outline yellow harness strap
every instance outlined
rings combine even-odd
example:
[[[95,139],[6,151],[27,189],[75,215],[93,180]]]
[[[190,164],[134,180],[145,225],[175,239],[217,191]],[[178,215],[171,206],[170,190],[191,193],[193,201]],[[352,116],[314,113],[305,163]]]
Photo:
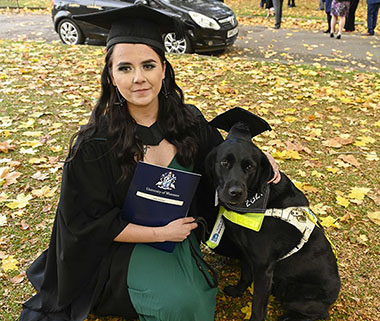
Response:
[[[265,214],[266,213],[246,213],[242,214],[232,211],[227,210],[227,209],[222,206],[220,206],[220,211],[223,217],[238,225],[248,228],[257,232],[260,231]]]
[[[318,221],[313,212],[308,207],[292,207],[284,209],[268,209],[263,213],[246,213],[242,214],[228,210],[222,206],[220,206],[219,213],[215,224],[209,239],[206,243],[210,248],[215,248],[219,244],[225,228],[223,218],[227,219],[237,225],[259,232],[260,230],[265,216],[269,216],[280,219],[296,227],[303,235],[298,245],[285,255],[278,260],[284,259],[299,251],[308,240],[314,228],[319,226]],[[335,247],[325,233],[327,239],[331,245],[334,253],[336,257]]]

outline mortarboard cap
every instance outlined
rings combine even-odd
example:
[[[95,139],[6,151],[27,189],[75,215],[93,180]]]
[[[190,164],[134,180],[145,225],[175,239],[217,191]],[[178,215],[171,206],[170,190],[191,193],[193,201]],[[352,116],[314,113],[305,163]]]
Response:
[[[239,107],[234,108],[229,110],[217,116],[211,121],[209,123],[213,126],[217,128],[222,129],[229,132],[232,126],[236,124],[241,122],[247,125],[249,129],[251,136],[252,137],[256,136],[261,133],[267,130],[272,130],[269,124],[265,120],[258,116],[244,109]]]
[[[177,35],[183,33],[183,28],[178,15],[173,14],[166,11],[155,9],[145,5],[138,1],[135,4],[121,8],[113,9],[100,12],[73,16],[74,19],[86,22],[108,30],[109,30],[107,41],[107,50],[116,43],[129,43],[146,44],[165,52],[162,35],[171,32],[176,32]]]

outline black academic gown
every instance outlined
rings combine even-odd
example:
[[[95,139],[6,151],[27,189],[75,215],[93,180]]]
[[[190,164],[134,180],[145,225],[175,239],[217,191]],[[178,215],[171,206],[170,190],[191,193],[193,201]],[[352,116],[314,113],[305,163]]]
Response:
[[[99,315],[114,315],[132,319],[138,317],[128,296],[127,277],[129,261],[135,244],[113,242],[114,238],[123,230],[128,223],[120,218],[120,211],[130,183],[130,178],[121,183],[117,183],[121,173],[120,168],[107,140],[106,130],[96,133],[81,146],[73,160],[64,164],[60,197],[53,228],[49,248],[40,255],[27,271],[27,276],[38,293],[25,303],[19,321],[83,321],[91,311]],[[200,146],[193,170],[203,175],[190,210],[192,216],[206,216],[207,221],[212,221],[216,216],[214,203],[214,191],[204,170],[204,160],[208,152],[223,140],[217,130],[209,125],[195,106],[189,106],[196,114],[199,121],[198,135]]]

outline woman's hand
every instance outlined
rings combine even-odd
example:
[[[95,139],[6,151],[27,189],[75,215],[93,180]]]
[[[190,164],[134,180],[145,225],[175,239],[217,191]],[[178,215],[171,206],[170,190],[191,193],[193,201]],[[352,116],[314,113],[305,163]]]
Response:
[[[166,241],[181,242],[185,240],[190,234],[193,229],[197,228],[198,224],[193,221],[195,221],[193,217],[184,217],[186,218],[181,218],[173,221],[162,227],[160,232],[162,233],[163,240]]]
[[[264,153],[268,159],[271,165],[274,172],[274,175],[272,179],[267,182],[268,184],[272,183],[276,184],[281,181],[281,176],[278,164],[276,162],[272,156],[269,153],[265,152]]]

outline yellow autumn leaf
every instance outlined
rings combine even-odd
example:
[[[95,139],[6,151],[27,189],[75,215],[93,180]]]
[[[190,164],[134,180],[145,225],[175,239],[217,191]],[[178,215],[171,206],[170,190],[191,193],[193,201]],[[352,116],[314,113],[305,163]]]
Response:
[[[353,144],[356,146],[362,147],[367,145],[368,144],[372,144],[376,142],[377,141],[373,138],[369,136],[362,136],[358,137],[360,139],[358,140]]]
[[[318,215],[326,215],[328,210],[332,209],[331,208],[331,207],[322,203],[318,203],[316,204],[310,205],[310,208],[313,212],[314,213]]]
[[[35,123],[35,119],[29,118],[31,119],[27,119],[29,120],[25,122],[21,122],[21,124],[17,127],[20,128],[29,128],[33,127]]]
[[[380,211],[375,211],[377,212],[369,212],[368,215],[369,219],[373,222],[378,225],[380,225]]]
[[[370,188],[366,188],[354,187],[353,189],[352,187],[350,194],[348,196],[349,198],[359,200],[363,200],[366,194],[367,195],[369,191],[370,193]]]
[[[17,263],[18,265],[18,262],[14,257],[13,255],[9,255],[9,256],[3,259],[2,262],[2,269],[6,272],[13,270],[18,270]]]
[[[251,318],[252,304],[251,302],[248,302],[248,305],[242,308],[241,307],[241,312],[245,314],[244,318],[242,319],[246,320],[247,318],[247,320]]]
[[[322,133],[322,130],[318,128],[313,128],[310,132],[310,136],[315,137],[320,137]]]
[[[44,157],[36,158],[34,157],[30,159],[29,162],[31,164],[38,164],[43,163],[47,161],[48,160]]]
[[[327,227],[331,227],[340,228],[340,226],[333,217],[329,216],[325,217],[320,217],[319,219],[322,226]]]
[[[24,195],[24,193],[20,194],[16,197],[16,200],[14,200],[10,203],[6,204],[6,206],[12,209],[19,208],[23,208],[27,206],[29,202],[33,197],[30,195]]]
[[[293,159],[301,159],[300,155],[299,155],[298,151],[287,151],[287,154],[288,158]]]
[[[289,123],[291,123],[297,120],[297,118],[293,116],[288,116],[284,118],[284,122],[285,121]]]
[[[38,137],[42,135],[42,131],[27,131],[23,132],[24,137],[25,136],[34,137]]]
[[[349,201],[345,198],[341,196],[337,196],[336,199],[338,204],[346,208],[348,207],[349,203]]]
[[[32,147],[32,148],[39,147],[43,145],[39,140],[31,140],[33,141],[28,141],[21,143],[21,146],[25,146]]]
[[[338,172],[340,170],[334,167],[326,167],[326,169],[329,173],[330,172],[334,174]]]
[[[58,152],[62,151],[62,147],[60,146],[53,146],[49,149],[54,152]]]
[[[312,176],[314,176],[318,178],[324,177],[325,175],[315,170],[311,172]]]
[[[47,186],[45,186],[40,189],[32,190],[32,195],[38,197],[53,197],[57,188],[57,187],[51,189]]]

